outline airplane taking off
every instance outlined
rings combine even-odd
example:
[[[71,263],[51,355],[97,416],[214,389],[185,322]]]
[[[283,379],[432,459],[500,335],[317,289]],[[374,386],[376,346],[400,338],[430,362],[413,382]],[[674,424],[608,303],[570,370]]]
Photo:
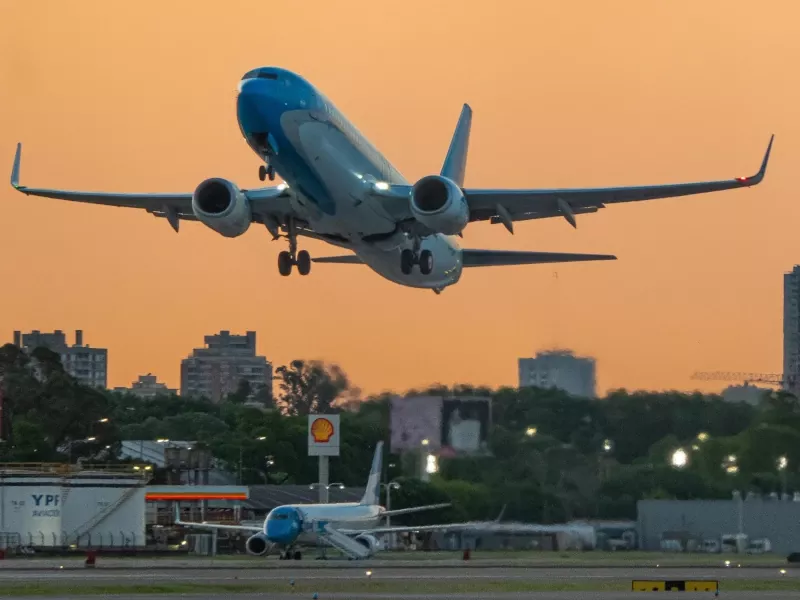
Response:
[[[577,215],[595,212],[609,204],[698,194],[757,185],[764,177],[774,135],[770,141],[760,169],[754,176],[717,181],[633,187],[557,189],[480,189],[463,187],[473,110],[465,103],[439,175],[427,175],[411,185],[323,94],[302,77],[285,69],[264,66],[247,72],[238,85],[237,114],[241,134],[263,163],[259,168],[259,178],[274,180],[277,173],[285,183],[270,187],[240,189],[234,182],[212,177],[200,183],[192,193],[112,193],[33,188],[19,184],[21,143],[17,147],[10,184],[24,194],[97,204],[143,209],[167,220],[177,233],[181,220],[199,221],[225,237],[239,237],[254,223],[263,224],[275,239],[286,238],[290,248],[278,255],[278,270],[287,277],[295,266],[301,275],[309,275],[312,260],[307,250],[298,251],[297,236],[311,237],[348,250],[353,254],[312,259],[318,263],[365,264],[386,279],[405,286],[432,289],[437,293],[459,281],[463,268],[617,259],[610,255],[460,249],[457,239],[469,223],[482,220],[502,224],[513,234],[513,222],[561,216],[575,228]]]
[[[357,559],[372,557],[380,548],[377,535],[413,531],[428,531],[458,527],[458,524],[406,527],[381,527],[380,522],[382,518],[447,507],[449,503],[422,506],[388,511],[378,504],[379,497],[383,442],[378,442],[365,491],[359,503],[299,504],[278,506],[269,512],[262,526],[232,525],[180,521],[177,505],[175,524],[197,528],[247,532],[254,533],[246,542],[246,552],[255,555],[266,555],[272,546],[282,548],[281,559],[301,559],[301,553],[296,547],[306,545],[314,545],[320,540],[338,549],[351,558]]]

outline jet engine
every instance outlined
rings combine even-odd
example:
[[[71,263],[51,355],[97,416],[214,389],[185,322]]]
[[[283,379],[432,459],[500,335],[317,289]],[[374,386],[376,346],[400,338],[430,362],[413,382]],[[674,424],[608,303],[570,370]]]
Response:
[[[462,191],[456,183],[448,178],[434,175],[424,177],[415,183],[412,189],[410,201],[411,211],[416,220],[433,231],[447,235],[454,235],[459,233],[465,228],[469,221],[469,209]]]
[[[218,233],[226,237],[237,237],[246,232],[251,223],[251,210],[248,199],[244,194],[234,183],[222,178],[211,178],[204,181],[197,186],[192,197],[192,209],[198,220]]]
[[[377,552],[379,547],[379,543],[376,537],[372,535],[368,534],[362,534],[354,538],[355,540],[367,548],[371,556]]]
[[[264,533],[258,533],[247,539],[245,547],[247,552],[252,555],[261,556],[267,553],[270,543]]]

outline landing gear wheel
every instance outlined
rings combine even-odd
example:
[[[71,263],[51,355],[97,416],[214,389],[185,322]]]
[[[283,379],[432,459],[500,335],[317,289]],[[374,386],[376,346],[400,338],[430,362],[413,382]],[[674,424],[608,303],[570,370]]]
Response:
[[[289,252],[283,251],[278,254],[278,267],[280,275],[285,276],[290,276],[292,268],[294,262]]]
[[[260,164],[258,173],[259,179],[260,181],[264,181],[266,179],[267,175],[267,169],[265,165],[261,165]]]
[[[308,252],[302,249],[297,255],[296,264],[300,275],[304,276],[309,274],[311,267],[311,260],[310,256]]]
[[[274,169],[271,165],[267,170],[267,175],[270,181],[274,181],[275,177],[275,173]]]
[[[414,263],[414,253],[408,249],[404,249],[401,253],[400,260],[401,266],[401,270],[404,275],[408,275],[411,273]]]
[[[428,275],[432,272],[433,268],[433,256],[431,250],[423,250],[420,254],[419,264],[420,266],[420,272],[424,275]]]
[[[293,556],[294,560],[301,560],[302,556],[301,552],[299,551],[295,551]]]

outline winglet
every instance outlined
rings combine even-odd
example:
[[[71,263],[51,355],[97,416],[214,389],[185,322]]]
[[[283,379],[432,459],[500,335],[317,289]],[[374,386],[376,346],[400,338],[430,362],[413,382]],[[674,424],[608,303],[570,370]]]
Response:
[[[769,160],[774,139],[774,134],[772,134],[766,151],[760,168],[757,174],[749,177],[740,177],[736,179],[747,186],[759,184],[764,178]]]
[[[447,177],[457,183],[459,187],[463,187],[471,126],[472,110],[468,104],[464,104],[447,154],[440,174],[444,177]]]
[[[18,142],[15,156],[11,174],[10,182],[12,186],[16,189],[20,189],[19,180],[20,171],[21,153],[21,143]]]

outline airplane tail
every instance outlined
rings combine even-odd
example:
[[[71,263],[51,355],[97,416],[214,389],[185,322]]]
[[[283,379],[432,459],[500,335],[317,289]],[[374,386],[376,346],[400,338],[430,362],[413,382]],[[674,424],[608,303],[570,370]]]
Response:
[[[379,501],[381,472],[382,468],[382,457],[383,441],[379,441],[376,447],[368,480],[366,486],[364,494],[359,503],[362,505],[377,505]]]
[[[452,180],[461,187],[463,187],[465,174],[472,115],[472,110],[468,104],[464,104],[461,114],[454,133],[440,175],[448,178]]]

